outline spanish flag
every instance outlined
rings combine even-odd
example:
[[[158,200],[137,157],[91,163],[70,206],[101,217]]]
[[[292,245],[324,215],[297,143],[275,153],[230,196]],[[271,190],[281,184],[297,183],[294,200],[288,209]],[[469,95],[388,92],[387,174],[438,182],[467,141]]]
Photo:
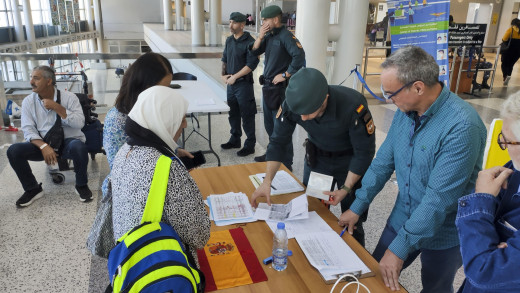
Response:
[[[198,256],[200,267],[206,278],[206,292],[266,281],[267,277],[260,264],[256,255],[244,233],[242,228],[237,228],[223,231],[212,232],[209,240],[204,249],[198,250]]]

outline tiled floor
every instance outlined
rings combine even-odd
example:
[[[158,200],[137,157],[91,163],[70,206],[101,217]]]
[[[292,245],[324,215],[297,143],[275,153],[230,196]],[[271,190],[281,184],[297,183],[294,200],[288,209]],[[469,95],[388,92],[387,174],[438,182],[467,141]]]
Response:
[[[14,203],[23,191],[6,157],[6,145],[23,140],[22,132],[8,132],[1,130],[0,135],[0,193],[2,197],[0,206],[0,292],[102,292],[107,284],[106,263],[101,259],[91,257],[85,246],[85,241],[97,209],[101,184],[108,171],[108,165],[104,156],[98,154],[95,161],[89,163],[89,185],[94,194],[94,201],[90,203],[82,203],[73,191],[74,174],[68,171],[66,185],[54,185],[43,162],[30,163],[38,180],[43,182],[45,196],[27,208],[17,209]],[[373,250],[393,205],[397,192],[397,186],[390,180],[372,205],[365,227],[367,234],[367,250]],[[505,96],[520,89],[520,74],[517,68],[508,88],[502,87],[500,71],[497,75],[494,92],[489,99],[486,95],[479,98],[463,95],[461,96],[477,109],[487,126],[498,114],[499,108]],[[252,162],[253,155],[241,159],[235,155],[236,150],[221,150],[219,145],[229,139],[229,127],[226,114],[212,115],[213,146],[221,158],[223,165],[228,165]],[[88,74],[94,85],[94,93],[100,104],[112,105],[118,90],[120,81],[111,70],[90,70]],[[367,98],[375,120],[377,141],[378,146],[383,142],[396,109],[393,105],[382,104],[373,98]],[[420,264],[416,261],[413,265],[402,273],[400,281],[411,292],[420,292]],[[303,153],[302,142],[307,134],[299,127],[293,137],[295,156],[294,172],[301,180],[303,168]],[[257,138],[256,155],[263,153],[267,144],[267,137],[263,128],[262,113],[256,115]],[[194,137],[188,141],[187,150],[197,150],[203,148],[204,140]],[[370,65],[375,71],[382,59],[378,58],[370,58]],[[208,154],[206,166],[216,166],[216,158]],[[461,268],[454,287],[458,288],[463,278],[463,273]],[[370,78],[369,83],[375,89],[379,87],[378,78]],[[201,129],[207,129],[207,119],[200,115]],[[106,112],[107,107],[99,107],[98,113]],[[260,102],[259,91],[257,87],[256,98]],[[218,71],[220,66],[212,69]]]

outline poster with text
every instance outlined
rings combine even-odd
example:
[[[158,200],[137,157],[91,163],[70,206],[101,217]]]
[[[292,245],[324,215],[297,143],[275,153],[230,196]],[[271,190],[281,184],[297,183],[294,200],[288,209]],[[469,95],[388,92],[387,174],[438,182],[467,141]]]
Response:
[[[51,11],[51,17],[52,25],[58,25],[60,24],[59,20],[58,5],[58,1],[56,0],[49,0],[49,3]]]
[[[66,12],[65,4],[65,0],[58,0],[58,9],[60,22],[61,32],[68,32],[68,26]]]
[[[388,8],[388,13],[391,30],[391,34],[392,52],[402,47],[410,45],[418,46],[422,48],[433,56],[439,65],[439,80],[448,85],[449,78],[448,43],[449,14],[450,4],[450,0],[407,0],[405,1],[387,0]]]
[[[79,23],[80,21],[80,14],[79,1],[77,0],[73,0],[74,17],[74,22]]]
[[[69,29],[69,32],[74,33],[75,31],[74,13],[73,10],[73,4],[71,1],[67,1],[66,3],[67,15],[67,21]]]

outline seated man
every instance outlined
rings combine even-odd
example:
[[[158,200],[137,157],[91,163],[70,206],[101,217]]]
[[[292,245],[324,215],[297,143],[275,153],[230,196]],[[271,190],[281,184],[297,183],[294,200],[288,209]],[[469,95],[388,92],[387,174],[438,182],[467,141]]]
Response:
[[[41,185],[36,180],[31,170],[28,160],[35,161],[44,161],[49,165],[57,164],[57,155],[53,148],[43,141],[43,138],[55,123],[57,114],[61,117],[64,134],[63,150],[61,156],[64,158],[73,160],[76,177],[76,184],[75,189],[81,201],[88,201],[92,200],[92,194],[87,185],[88,181],[87,176],[88,153],[85,143],[85,136],[81,130],[85,120],[79,100],[74,94],[67,91],[60,91],[55,88],[56,80],[54,70],[47,66],[39,66],[34,68],[30,83],[34,92],[23,100],[22,107],[21,126],[26,142],[14,144],[8,148],[7,154],[10,164],[16,173],[25,191],[15,204],[19,207],[26,207],[43,195]],[[56,102],[59,94],[61,98],[61,105]]]

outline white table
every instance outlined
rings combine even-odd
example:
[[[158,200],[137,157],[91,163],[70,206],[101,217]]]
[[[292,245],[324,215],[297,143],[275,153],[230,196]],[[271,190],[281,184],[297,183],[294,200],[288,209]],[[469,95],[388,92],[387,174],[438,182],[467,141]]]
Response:
[[[219,167],[221,165],[219,157],[212,147],[211,140],[211,113],[227,112],[230,110],[229,106],[220,99],[204,82],[197,80],[198,81],[186,80],[175,80],[170,83],[173,84],[177,84],[181,85],[181,88],[175,90],[181,93],[189,103],[187,114],[198,113],[203,113],[208,115],[208,137],[206,137],[201,133],[194,126],[193,129],[185,139],[184,130],[182,134],[182,143],[184,148],[185,143],[193,133],[196,133],[208,141],[209,145],[209,150],[205,151],[201,151],[205,154],[212,153],[217,157]]]

